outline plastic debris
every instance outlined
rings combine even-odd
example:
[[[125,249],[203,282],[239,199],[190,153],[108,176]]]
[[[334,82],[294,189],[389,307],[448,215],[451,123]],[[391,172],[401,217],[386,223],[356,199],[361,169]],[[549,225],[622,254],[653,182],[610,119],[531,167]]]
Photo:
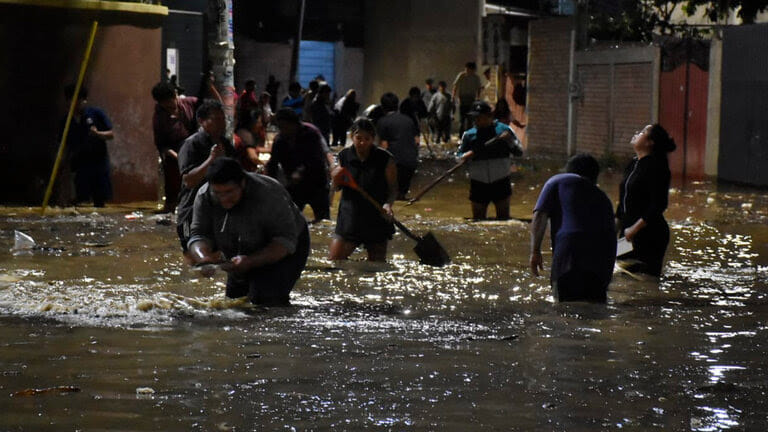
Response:
[[[140,387],[136,388],[136,394],[139,395],[151,395],[155,394],[155,390],[150,387]]]
[[[30,236],[22,232],[14,230],[14,245],[11,251],[13,255],[27,254],[31,253],[37,245],[34,239]]]

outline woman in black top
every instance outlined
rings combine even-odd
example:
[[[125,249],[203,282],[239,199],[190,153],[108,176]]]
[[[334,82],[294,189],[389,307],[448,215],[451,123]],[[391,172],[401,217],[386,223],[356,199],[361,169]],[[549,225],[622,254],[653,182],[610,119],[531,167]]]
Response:
[[[397,171],[393,156],[389,152],[374,145],[376,131],[372,121],[366,118],[358,118],[350,129],[353,145],[342,150],[338,155],[339,166],[347,169],[360,187],[382,205],[386,216],[356,191],[348,188],[343,189],[338,211],[335,237],[330,245],[329,258],[333,260],[347,259],[359,245],[363,245],[367,251],[369,261],[385,261],[388,241],[394,234],[392,205],[397,193]],[[334,170],[334,181],[340,168]],[[334,182],[334,187],[340,186]]]
[[[621,257],[622,260],[633,260],[638,263],[629,267],[630,271],[646,273],[657,277],[661,275],[663,260],[670,236],[669,228],[663,214],[667,207],[670,181],[670,173],[667,154],[677,148],[665,129],[658,124],[649,125],[634,135],[631,142],[636,154],[626,169],[620,188],[619,203],[616,214],[621,235],[633,243],[633,251]]]

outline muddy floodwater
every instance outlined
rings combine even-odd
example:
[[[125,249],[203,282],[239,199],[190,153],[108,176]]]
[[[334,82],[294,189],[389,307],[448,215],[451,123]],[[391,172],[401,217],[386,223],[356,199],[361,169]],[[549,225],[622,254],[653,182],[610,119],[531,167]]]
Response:
[[[394,208],[404,224],[420,234],[432,230],[454,260],[442,269],[417,264],[412,242],[399,233],[391,243],[388,265],[369,265],[358,251],[350,262],[337,265],[325,259],[334,224],[330,222],[311,226],[313,248],[307,268],[292,295],[293,307],[267,309],[224,298],[224,275],[206,279],[182,263],[174,226],[153,214],[151,204],[114,206],[96,214],[90,208],[56,209],[43,218],[28,208],[7,208],[0,211],[0,431],[100,431],[403,430],[431,431],[508,430],[532,431],[663,430],[768,430],[768,199],[764,192],[703,182],[673,185],[667,217],[673,234],[661,283],[617,275],[610,288],[608,305],[554,304],[547,277],[532,278],[527,269],[529,226],[523,221],[469,223],[468,180],[459,174],[410,208],[398,203]],[[542,183],[555,172],[543,162],[530,162],[515,176],[512,215],[528,219]],[[24,231],[45,248],[13,256],[14,230]],[[427,183],[451,162],[429,162],[417,175],[412,191]],[[601,175],[601,186],[615,201],[619,175]]]

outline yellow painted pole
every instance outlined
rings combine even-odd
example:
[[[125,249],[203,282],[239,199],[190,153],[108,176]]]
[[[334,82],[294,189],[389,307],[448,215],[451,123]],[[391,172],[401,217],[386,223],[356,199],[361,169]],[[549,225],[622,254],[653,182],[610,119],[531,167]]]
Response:
[[[74,111],[79,98],[80,91],[84,78],[90,56],[98,25],[98,21],[94,21],[92,24],[90,35],[83,60],[81,66],[66,120],[61,141],[53,168],[41,207],[41,214],[44,215],[48,204],[59,169],[66,145],[69,130]]]

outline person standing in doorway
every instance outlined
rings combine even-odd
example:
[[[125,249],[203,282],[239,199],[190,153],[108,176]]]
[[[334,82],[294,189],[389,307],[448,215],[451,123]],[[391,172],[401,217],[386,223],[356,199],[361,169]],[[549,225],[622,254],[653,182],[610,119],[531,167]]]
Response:
[[[398,97],[392,93],[386,93],[380,98],[381,106],[385,114],[376,125],[379,132],[380,146],[392,153],[395,159],[397,171],[398,200],[406,200],[410,185],[418,164],[419,130],[417,125],[412,118],[398,111]]]
[[[458,97],[460,119],[459,132],[459,136],[463,135],[464,131],[471,127],[472,118],[469,115],[473,102],[478,99],[482,88],[481,80],[476,73],[477,67],[475,62],[468,62],[465,66],[465,70],[458,74],[454,81],[452,91],[452,97],[455,102]]]
[[[77,99],[67,138],[71,164],[71,168],[75,174],[74,178],[77,203],[86,202],[92,200],[94,207],[104,207],[105,203],[112,197],[112,189],[109,158],[107,142],[114,139],[113,126],[108,116],[102,109],[88,105],[88,90],[81,86]],[[65,86],[64,93],[68,108],[75,95],[75,84]],[[63,118],[60,129],[63,136],[65,119]]]

